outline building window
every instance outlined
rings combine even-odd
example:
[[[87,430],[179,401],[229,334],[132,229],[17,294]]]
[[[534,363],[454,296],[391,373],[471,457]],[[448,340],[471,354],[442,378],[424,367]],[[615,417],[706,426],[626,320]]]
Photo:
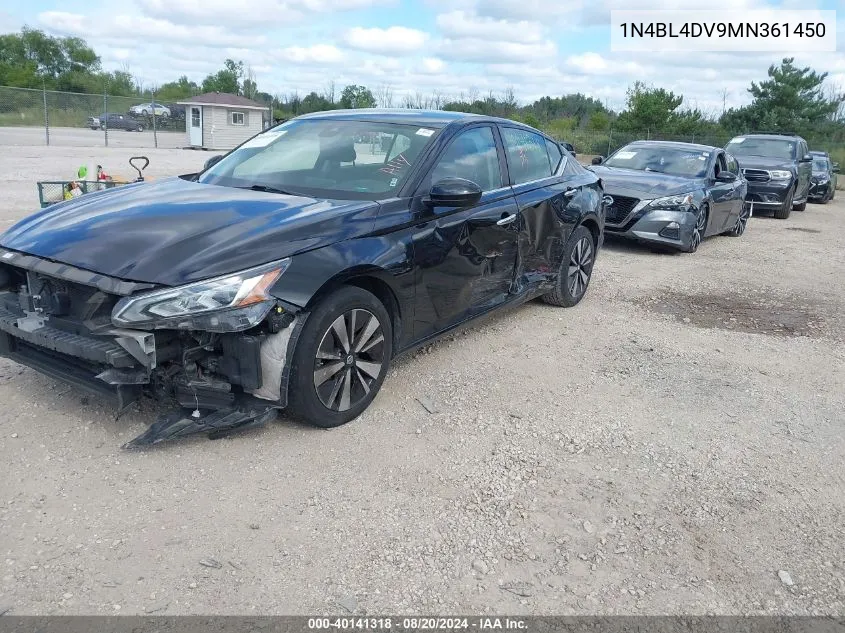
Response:
[[[245,116],[243,112],[237,112],[233,111],[231,114],[231,125],[241,126],[245,125]]]

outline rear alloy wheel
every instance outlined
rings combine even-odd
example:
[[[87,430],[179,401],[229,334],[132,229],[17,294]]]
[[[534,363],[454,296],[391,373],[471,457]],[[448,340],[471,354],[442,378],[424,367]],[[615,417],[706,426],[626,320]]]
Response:
[[[700,245],[706,231],[709,210],[707,205],[702,205],[693,228],[690,242],[685,252],[691,253],[695,253]]]
[[[144,131],[144,129],[143,125],[138,125],[136,129],[137,133],[138,131],[139,133]]]
[[[777,219],[786,219],[790,216],[795,190],[793,187],[788,193],[781,207],[774,211],[774,217]]]
[[[732,229],[726,233],[727,235],[735,237],[741,236],[745,231],[750,215],[750,209],[743,203],[741,211],[736,223]]]
[[[309,316],[300,336],[293,358],[289,388],[289,413],[294,417],[323,428],[335,427],[350,421],[362,413],[372,401],[383,383],[392,355],[392,326],[386,309],[374,295],[358,287],[344,287],[323,299]]]
[[[595,243],[592,233],[585,226],[580,226],[572,234],[564,250],[561,266],[554,290],[542,296],[545,302],[554,305],[564,307],[571,307],[577,304],[584,296],[589,285],[596,254]]]

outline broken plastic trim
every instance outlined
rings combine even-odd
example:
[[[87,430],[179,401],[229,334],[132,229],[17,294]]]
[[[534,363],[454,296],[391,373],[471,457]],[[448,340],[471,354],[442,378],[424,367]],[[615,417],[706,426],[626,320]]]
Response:
[[[183,410],[173,411],[163,415],[143,433],[124,445],[123,449],[134,449],[146,447],[170,440],[195,434],[206,433],[210,439],[216,439],[237,431],[265,425],[277,415],[277,407],[256,408],[230,408],[217,410],[203,417],[194,417]]]

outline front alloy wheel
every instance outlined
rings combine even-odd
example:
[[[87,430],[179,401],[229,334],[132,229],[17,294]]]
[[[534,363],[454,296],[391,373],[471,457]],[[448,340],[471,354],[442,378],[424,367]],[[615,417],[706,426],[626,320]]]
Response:
[[[314,386],[321,402],[328,409],[341,412],[347,411],[361,402],[370,392],[381,373],[384,363],[384,331],[377,317],[369,311],[361,309],[352,309],[338,316],[324,334],[316,354],[314,376]]]
[[[324,297],[311,310],[305,321],[297,341],[290,367],[287,413],[292,417],[323,428],[335,427],[351,421],[363,412],[376,396],[385,378],[392,355],[392,324],[388,311],[379,299],[369,291],[353,286],[345,286]]]
[[[700,210],[693,228],[691,240],[686,252],[695,253],[700,245],[706,230],[708,214],[708,208],[705,204]]]

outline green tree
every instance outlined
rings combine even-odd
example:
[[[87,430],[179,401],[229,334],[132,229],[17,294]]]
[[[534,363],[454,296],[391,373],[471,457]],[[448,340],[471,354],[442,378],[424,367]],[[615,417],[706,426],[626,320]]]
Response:
[[[345,109],[366,108],[372,108],[376,107],[376,100],[373,94],[367,87],[360,85],[348,85],[342,91],[339,102],[340,107]]]
[[[202,83],[202,92],[217,92],[233,94],[241,94],[241,86],[240,81],[244,74],[243,61],[236,62],[231,59],[226,59],[224,63],[224,68],[213,74],[207,76]]]
[[[200,89],[198,85],[194,82],[189,80],[184,74],[176,81],[166,83],[161,85],[157,91],[156,98],[162,101],[175,101],[196,95]]]
[[[618,123],[621,128],[637,132],[649,130],[667,130],[669,122],[676,110],[683,103],[683,97],[675,94],[664,89],[651,87],[640,81],[637,81],[627,89],[626,110],[621,113],[618,119]]]
[[[610,117],[608,113],[604,111],[596,111],[590,115],[587,126],[590,130],[597,131],[606,131],[610,126]]]
[[[752,82],[748,91],[753,98],[752,103],[747,106],[728,110],[721,119],[722,125],[734,132],[746,132],[750,130],[792,131],[807,133],[822,126],[832,118],[845,100],[845,95],[837,93],[825,94],[822,85],[829,74],[815,72],[810,67],[799,68],[794,65],[794,58],[784,58],[779,66],[771,65],[768,70],[768,79],[759,83]]]

